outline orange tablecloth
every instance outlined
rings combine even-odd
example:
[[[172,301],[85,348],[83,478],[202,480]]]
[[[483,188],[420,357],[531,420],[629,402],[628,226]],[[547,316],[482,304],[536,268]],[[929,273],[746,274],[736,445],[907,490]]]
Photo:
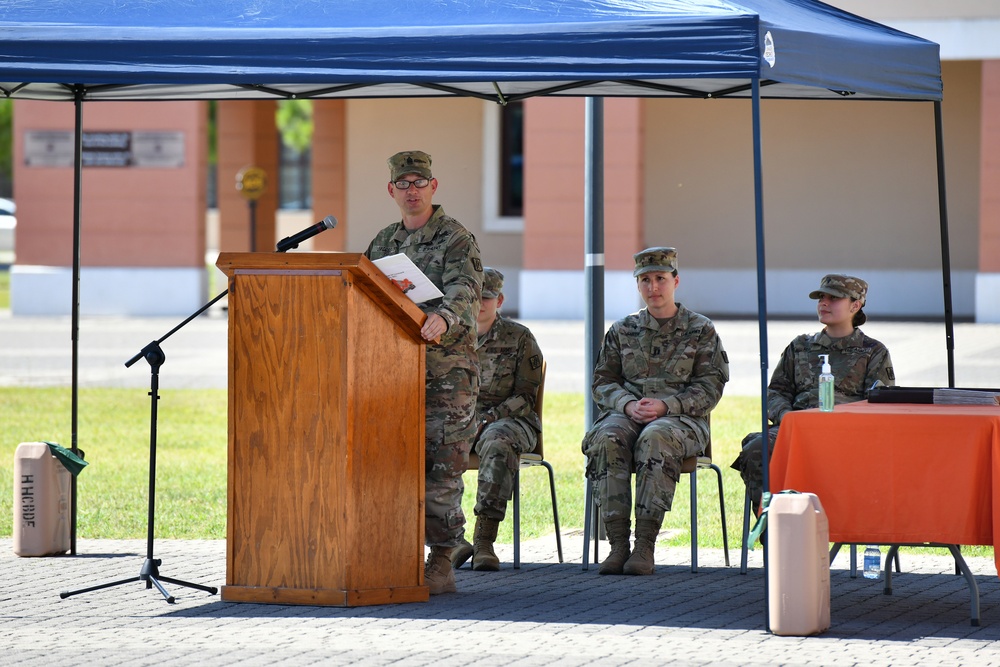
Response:
[[[831,542],[887,544],[931,542],[964,545],[994,545],[996,565],[1000,574],[1000,486],[1000,407],[909,404],[872,404],[865,401],[837,406],[832,414],[809,410],[790,412],[783,419],[769,469],[771,492],[789,489],[817,494],[828,517]]]

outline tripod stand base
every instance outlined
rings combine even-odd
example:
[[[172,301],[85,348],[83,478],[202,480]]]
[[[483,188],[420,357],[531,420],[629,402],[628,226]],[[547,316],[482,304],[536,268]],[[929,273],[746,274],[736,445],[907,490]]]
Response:
[[[175,599],[163,586],[160,581],[203,591],[213,595],[217,594],[219,589],[159,575],[158,568],[162,561],[158,559],[147,558],[144,562],[139,575],[135,577],[101,584],[86,588],[73,591],[62,591],[59,598],[64,599],[71,596],[117,586],[135,582],[145,582],[147,590],[155,586],[168,603],[174,603]]]

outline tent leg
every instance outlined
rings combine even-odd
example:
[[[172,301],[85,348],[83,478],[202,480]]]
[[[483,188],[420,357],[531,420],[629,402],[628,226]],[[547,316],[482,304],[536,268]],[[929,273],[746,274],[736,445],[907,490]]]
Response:
[[[83,88],[78,86],[74,93],[75,116],[74,156],[73,252],[72,265],[71,344],[72,348],[71,373],[71,451],[82,458],[84,454],[78,447],[78,396],[80,275],[81,253],[81,211],[82,189],[82,116]],[[76,555],[77,529],[77,478],[74,474],[71,481],[70,508],[70,555]]]
[[[588,97],[586,101],[585,114],[585,186],[584,190],[585,206],[585,257],[584,270],[586,287],[585,316],[585,377],[592,378],[604,331],[604,130],[603,98]],[[585,524],[583,570],[587,570],[589,563],[588,558],[590,529],[599,519],[593,511],[592,494],[592,485],[589,479],[585,481]],[[596,417],[596,406],[591,396],[585,403],[585,426],[587,431],[592,427]]]
[[[757,259],[758,310],[761,390],[762,472],[763,486],[765,490],[769,488],[769,476],[768,472],[769,460],[769,440],[767,410],[767,370],[768,366],[766,276],[762,172],[762,157],[760,111],[760,82],[755,77],[752,81],[752,108],[755,215],[755,228]],[[770,632],[768,601],[769,582],[767,541],[763,543],[763,559],[765,590],[765,630]]]
[[[946,334],[946,342],[948,373],[948,387],[955,388],[954,349],[954,329],[950,261],[949,228],[947,210],[944,153],[942,107],[941,101],[934,101],[937,166],[937,176],[942,263],[942,277]]]

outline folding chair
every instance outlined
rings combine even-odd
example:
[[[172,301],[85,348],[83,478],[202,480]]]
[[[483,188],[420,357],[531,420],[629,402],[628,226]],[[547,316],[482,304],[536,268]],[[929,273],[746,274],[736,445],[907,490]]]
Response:
[[[689,457],[683,460],[681,472],[689,474],[690,486],[691,542],[691,572],[698,572],[698,516],[697,471],[711,469],[717,474],[720,512],[726,567],[730,566],[722,477],[722,472],[718,465],[711,461],[711,438],[703,454],[699,456]],[[585,536],[583,561],[585,570],[591,536],[594,540],[594,563],[598,562],[598,547],[601,525],[592,485],[589,479],[586,484],[586,501],[590,506],[591,511],[585,516],[584,532]]]

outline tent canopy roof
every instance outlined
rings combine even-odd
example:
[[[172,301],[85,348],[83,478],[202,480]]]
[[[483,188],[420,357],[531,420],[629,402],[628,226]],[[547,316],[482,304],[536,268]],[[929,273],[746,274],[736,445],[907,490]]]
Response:
[[[33,0],[0,5],[0,93],[12,98],[137,100],[142,99],[324,98],[465,95],[503,102],[537,95],[747,97],[752,79],[759,78],[764,96],[941,100],[939,46],[811,0],[380,0],[213,0],[148,0],[110,3],[105,0]]]

